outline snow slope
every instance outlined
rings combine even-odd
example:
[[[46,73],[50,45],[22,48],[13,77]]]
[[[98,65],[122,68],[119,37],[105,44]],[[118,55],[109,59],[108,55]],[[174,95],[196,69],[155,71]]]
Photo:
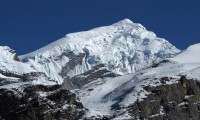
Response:
[[[198,44],[192,45],[189,47],[182,53],[173,58],[171,59],[180,63],[200,63],[200,43]]]
[[[160,79],[164,77],[169,77],[171,81],[166,81],[166,84],[172,84],[177,83],[180,78],[180,75],[187,75],[187,77],[200,81],[200,64],[199,57],[200,49],[200,44],[196,44],[191,46],[186,50],[180,54],[166,62],[161,63],[156,67],[151,68],[140,71],[135,73],[113,78],[100,79],[84,86],[82,89],[73,91],[79,95],[81,101],[85,107],[89,109],[85,117],[89,117],[101,115],[101,116],[106,115],[112,116],[113,115],[117,115],[119,119],[127,119],[131,117],[127,113],[126,108],[132,103],[136,101],[146,97],[149,93],[142,88],[145,86],[158,86],[162,84]],[[112,105],[118,105],[123,109],[116,111],[112,110]]]
[[[66,76],[72,77],[80,74],[91,69],[94,66],[100,64],[105,64],[107,69],[114,73],[122,75],[135,72],[142,69],[146,68],[162,60],[173,56],[180,52],[180,51],[164,39],[157,37],[154,33],[149,31],[144,27],[140,24],[134,23],[128,19],[123,20],[109,26],[100,27],[87,31],[80,32],[68,34],[64,37],[40,49],[28,54],[20,56],[21,60],[35,67],[35,69],[40,70],[45,73],[50,77],[54,79],[58,80],[58,84],[63,82],[63,78],[59,75],[65,66],[69,63],[70,59],[67,55],[63,55],[71,52],[75,55],[85,54],[85,56],[82,60],[82,62],[78,64],[72,69],[68,72]]]
[[[23,63],[20,62],[15,60],[14,59],[16,55],[15,51],[6,46],[0,46],[0,71],[8,72],[18,74],[20,75],[24,73],[36,72],[32,67],[31,69],[30,65]]]
[[[183,67],[186,72],[183,74],[185,74],[189,77],[193,78],[200,79],[200,43],[192,45],[185,50],[185,51],[173,58],[170,59],[174,61],[175,61],[183,65]]]

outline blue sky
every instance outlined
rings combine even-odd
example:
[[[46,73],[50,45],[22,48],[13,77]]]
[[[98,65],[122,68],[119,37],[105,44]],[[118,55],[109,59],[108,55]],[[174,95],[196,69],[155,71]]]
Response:
[[[54,41],[62,37],[66,34],[72,32],[76,32],[90,29],[96,27],[108,25],[112,24],[125,18],[128,18],[134,22],[143,24],[148,30],[154,31],[158,36],[166,39],[178,48],[183,49],[187,48],[187,46],[200,42],[200,0],[0,0],[0,45],[6,45],[16,50],[18,54],[24,54],[33,51]]]

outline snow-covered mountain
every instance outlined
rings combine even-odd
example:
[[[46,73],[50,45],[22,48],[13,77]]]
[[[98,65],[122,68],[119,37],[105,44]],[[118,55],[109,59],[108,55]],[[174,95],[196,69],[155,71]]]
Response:
[[[200,44],[196,44],[191,46],[186,50],[175,57],[164,61],[151,68],[139,71],[139,72],[118,77],[112,78],[99,79],[86,85],[81,89],[73,91],[76,92],[84,106],[89,109],[85,117],[100,116],[106,115],[111,116],[119,116],[114,119],[129,119],[134,118],[128,114],[127,110],[130,105],[138,101],[142,101],[145,98],[151,93],[145,90],[145,86],[151,87],[155,87],[165,85],[177,84],[182,76],[187,76],[188,79],[192,79],[200,81],[200,55],[199,57],[200,49]],[[115,105],[118,108],[114,108]],[[112,109],[118,109],[115,111]],[[163,113],[157,113],[159,115]]]
[[[31,65],[37,70],[43,72],[52,79],[56,79],[60,85],[64,80],[68,80],[71,78],[86,72],[96,66],[101,64],[105,65],[105,69],[115,74],[119,75],[123,75],[135,72],[151,66],[161,61],[161,60],[175,56],[175,55],[181,51],[179,50],[164,39],[157,37],[154,33],[149,31],[144,27],[140,24],[134,23],[128,19],[123,20],[111,25],[93,29],[88,31],[81,32],[68,34],[64,37],[40,49],[28,54],[20,56],[20,59],[26,63]]]
[[[47,120],[60,119],[75,120],[79,119],[90,120],[99,120],[103,119],[124,120],[128,119],[135,120],[142,120],[146,119],[151,120],[175,119],[186,120],[190,119],[198,120],[200,116],[199,114],[200,98],[200,44],[192,45],[182,52],[163,38],[159,38],[152,32],[147,30],[141,24],[135,23],[127,19],[125,19],[109,26],[100,27],[87,31],[68,34],[64,37],[40,49],[25,55],[17,56],[14,50],[5,46],[0,46],[0,119],[14,119],[18,120],[27,119],[43,119]]]

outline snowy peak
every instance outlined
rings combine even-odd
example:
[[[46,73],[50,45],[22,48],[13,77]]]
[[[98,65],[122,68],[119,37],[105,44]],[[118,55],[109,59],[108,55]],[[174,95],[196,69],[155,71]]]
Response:
[[[133,73],[139,70],[149,67],[158,62],[164,59],[172,57],[179,53],[180,51],[166,40],[158,37],[153,32],[149,31],[144,27],[140,24],[134,23],[128,19],[123,20],[111,25],[92,29],[92,30],[68,34],[64,37],[40,49],[26,55],[20,56],[21,59],[31,65],[36,69],[41,70],[48,75],[51,79],[58,79],[60,81],[67,76],[70,78],[83,73],[87,71],[100,64],[104,64],[106,69],[116,74],[123,75],[129,73]],[[59,76],[62,74],[64,67],[71,68],[66,70],[65,76]],[[75,60],[75,58],[79,60],[77,63],[70,62]]]
[[[54,98],[63,94],[55,89],[58,93],[52,96],[51,90],[46,89],[46,86],[58,84],[65,88],[69,89],[78,96],[80,101],[87,110],[82,118],[94,119],[103,116],[113,119],[129,119],[142,117],[140,113],[143,112],[138,106],[139,102],[150,96],[152,100],[147,99],[148,103],[146,107],[153,110],[154,112],[149,112],[150,118],[164,115],[167,112],[163,112],[163,110],[169,111],[168,105],[171,105],[171,101],[178,101],[173,97],[180,94],[183,101],[180,100],[177,106],[181,108],[184,104],[189,105],[186,99],[194,96],[192,86],[176,83],[183,82],[188,78],[199,81],[200,79],[200,59],[199,52],[200,44],[192,45],[182,52],[166,40],[162,38],[157,37],[156,34],[148,30],[140,24],[134,23],[128,19],[123,20],[111,25],[92,29],[92,30],[68,34],[64,37],[40,49],[26,55],[20,56],[21,61],[18,61],[16,54],[13,50],[8,47],[0,47],[0,89],[14,89],[23,93],[30,93],[29,90],[32,91],[32,87],[26,91],[24,88],[28,87],[30,85],[38,85],[39,89],[34,88],[37,94],[41,98],[56,100]],[[157,95],[161,93],[155,87],[164,86],[166,85],[180,85],[178,86],[184,89],[179,89],[179,93],[171,94],[178,88],[176,87],[169,92],[173,99],[167,100],[169,103],[163,105],[163,96],[158,99]],[[137,103],[138,112],[130,111],[135,108],[131,106]],[[164,88],[163,95],[167,97],[166,92],[169,88]],[[156,113],[153,106],[149,106],[153,103],[157,107]],[[70,106],[66,105],[61,109],[71,108]],[[197,89],[199,87],[199,82],[197,85],[195,80],[194,83]],[[136,117],[135,113],[139,113]],[[146,106],[145,104],[139,107]],[[184,97],[182,94],[184,91]],[[4,100],[5,96],[2,97]],[[54,92],[54,87],[52,89]]]
[[[131,26],[135,24],[136,23],[134,23],[129,19],[125,18],[127,19],[125,19],[113,24],[114,25],[116,25],[121,26],[119,25],[123,26],[125,25],[129,26],[127,25]]]
[[[141,29],[146,30],[146,28],[145,27],[138,23],[133,23],[131,20],[126,18],[127,19],[125,19],[113,24],[112,26],[120,28],[124,28],[123,27],[127,29],[128,28]]]
[[[134,24],[130,19],[126,18],[125,19],[118,22],[118,23],[127,24]]]

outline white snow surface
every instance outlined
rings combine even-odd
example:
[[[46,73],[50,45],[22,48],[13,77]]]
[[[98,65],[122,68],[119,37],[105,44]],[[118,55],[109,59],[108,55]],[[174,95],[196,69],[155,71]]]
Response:
[[[171,59],[180,63],[200,63],[200,43],[198,44],[192,45],[185,50],[185,51],[173,58]]]
[[[79,74],[83,73],[91,68],[91,67],[102,63],[106,65],[107,69],[117,74],[122,75],[135,72],[148,67],[166,58],[172,57],[180,51],[164,39],[156,37],[154,33],[149,31],[144,27],[140,24],[134,23],[128,19],[123,20],[109,26],[100,27],[87,31],[80,32],[68,34],[64,37],[40,49],[28,54],[20,56],[21,60],[22,60],[35,67],[35,69],[39,70],[46,73],[50,78],[58,80],[58,83],[62,83],[63,81],[59,74],[64,66],[69,62],[69,58],[64,56],[63,55],[61,59],[57,59],[64,53],[68,52],[72,52],[77,55],[81,53],[86,53],[86,58],[83,59],[82,64],[78,64],[73,70],[69,71],[67,76],[72,77]]]
[[[15,55],[16,55],[15,51],[10,48],[6,46],[0,46],[0,71],[13,73],[16,74],[20,75],[24,73],[27,73],[34,72],[36,71],[32,68],[31,68],[29,64],[24,63],[14,60]]]
[[[183,65],[184,66],[183,68],[185,71],[184,75],[185,73],[188,77],[193,78],[200,79],[200,43],[196,44],[190,46],[184,51],[180,54],[173,58],[170,59],[174,61],[175,61]]]
[[[16,75],[23,76],[23,74],[25,74],[34,72],[38,72],[40,71],[36,70],[29,65],[29,64],[14,60],[14,58],[16,55],[15,51],[10,48],[6,46],[0,46],[0,73],[0,78],[15,81],[17,82],[19,79],[20,78],[7,76],[3,74],[2,73],[11,73]],[[22,85],[27,84],[38,84],[49,85],[53,85],[57,83],[54,81],[50,81],[48,80],[50,79],[43,75],[40,75],[39,77],[34,80],[30,82],[26,82],[10,84],[6,85],[0,86],[0,88],[17,88]]]
[[[120,118],[129,118],[126,108],[131,104],[138,100],[141,100],[146,97],[149,93],[142,88],[147,85],[155,87],[161,85],[160,78],[167,77],[171,78],[170,81],[167,81],[166,84],[176,84],[180,78],[180,75],[185,75],[189,78],[195,79],[200,81],[200,64],[199,57],[200,49],[200,44],[196,44],[191,46],[186,50],[180,54],[175,57],[176,58],[169,59],[170,61],[166,63],[161,63],[158,67],[142,70],[138,72],[118,77],[114,78],[98,79],[100,80],[95,81],[84,86],[82,89],[73,91],[79,96],[81,101],[85,107],[89,109],[85,117],[88,117],[102,115],[100,116],[107,115],[111,115],[115,114],[120,115],[115,119]],[[118,102],[118,103],[123,109],[115,113],[111,110],[111,106]],[[190,60],[191,56],[193,60]]]

